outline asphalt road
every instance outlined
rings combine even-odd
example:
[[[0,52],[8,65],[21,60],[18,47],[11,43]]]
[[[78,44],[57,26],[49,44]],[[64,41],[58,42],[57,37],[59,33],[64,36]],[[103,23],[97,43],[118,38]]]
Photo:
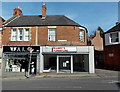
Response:
[[[2,89],[5,90],[118,90],[118,78],[116,77],[108,77],[92,76],[71,76],[63,77],[65,76],[57,77],[46,76],[42,77],[34,77],[26,79],[3,79],[2,82]]]

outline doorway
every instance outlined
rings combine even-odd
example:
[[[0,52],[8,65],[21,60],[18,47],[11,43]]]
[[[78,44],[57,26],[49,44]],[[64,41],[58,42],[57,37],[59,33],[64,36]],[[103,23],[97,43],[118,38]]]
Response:
[[[59,68],[58,69],[59,73],[71,73],[71,56],[58,56],[58,66]]]

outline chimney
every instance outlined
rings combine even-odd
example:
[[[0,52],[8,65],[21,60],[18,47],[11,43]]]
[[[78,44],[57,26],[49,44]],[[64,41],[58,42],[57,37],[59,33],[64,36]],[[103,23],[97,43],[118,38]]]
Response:
[[[100,37],[100,31],[98,31],[100,30],[96,31],[96,36]]]
[[[13,10],[13,14],[15,17],[15,15],[19,16],[23,15],[22,12],[21,8],[18,6],[18,8],[16,8]]]
[[[46,15],[46,9],[47,11],[46,4],[43,4],[42,7],[42,19],[45,19]]]
[[[120,22],[116,22],[116,24],[117,26]]]

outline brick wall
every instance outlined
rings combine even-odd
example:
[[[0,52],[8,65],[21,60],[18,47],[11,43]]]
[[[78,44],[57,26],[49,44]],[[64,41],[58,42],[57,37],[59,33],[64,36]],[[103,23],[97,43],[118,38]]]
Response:
[[[48,39],[48,26],[43,26],[39,27],[31,27],[31,37],[30,41],[10,41],[11,33],[11,29],[12,28],[8,27],[4,30],[3,37],[3,45],[87,45],[86,30],[85,33],[85,42],[80,42],[79,39],[79,29],[78,27],[70,26],[57,26],[56,29],[56,41],[54,42],[49,42]],[[60,40],[68,40],[66,41],[61,42],[63,41],[57,41]],[[38,32],[36,31],[37,29],[38,31]],[[36,38],[37,37],[39,38]]]
[[[38,43],[38,44],[43,45],[87,45],[86,38],[86,30],[85,33],[85,42],[84,43],[79,41],[79,28],[78,27],[70,26],[57,26],[56,29],[56,41],[54,42],[49,42],[48,39],[48,27],[47,26],[45,27],[39,27],[38,36],[39,34]],[[66,41],[61,42],[63,41],[57,41],[60,40],[68,40]]]
[[[106,46],[104,48],[104,59],[106,68],[111,69],[115,69],[120,70],[120,44],[116,45],[112,45]]]
[[[35,45],[35,41],[36,33],[35,35],[36,31],[36,27],[32,27],[31,30],[31,36],[30,34],[31,38],[30,36],[30,41],[10,41],[11,37],[11,27],[7,27],[4,31],[3,33],[3,37],[2,44],[5,45]]]

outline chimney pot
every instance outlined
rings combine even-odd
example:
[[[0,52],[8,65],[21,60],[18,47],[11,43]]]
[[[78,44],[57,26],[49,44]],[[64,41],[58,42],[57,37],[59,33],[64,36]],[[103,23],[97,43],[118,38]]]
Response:
[[[13,15],[21,16],[22,15],[22,11],[20,7],[18,5],[18,8],[15,8],[13,11]]]
[[[117,26],[120,22],[116,22],[116,24]]]
[[[47,10],[45,2],[42,6],[42,19],[45,19],[46,15],[46,10]]]

